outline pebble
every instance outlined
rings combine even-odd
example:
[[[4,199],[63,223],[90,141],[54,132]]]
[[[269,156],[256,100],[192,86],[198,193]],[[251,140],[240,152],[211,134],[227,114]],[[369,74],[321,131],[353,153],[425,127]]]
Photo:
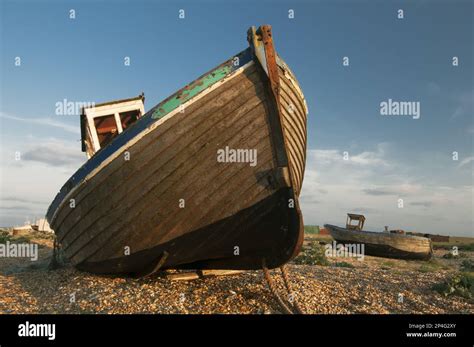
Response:
[[[44,261],[44,266],[28,267],[28,261],[0,258],[0,313],[103,313],[124,314],[128,313],[203,314],[215,313],[262,314],[282,313],[280,307],[268,288],[261,271],[247,271],[241,274],[203,278],[191,281],[171,281],[161,276],[155,275],[145,279],[135,279],[113,276],[100,276],[78,271],[69,265],[53,271],[47,271],[47,263],[51,253],[51,247],[43,247],[40,251],[40,261]],[[390,260],[392,264],[387,271],[386,259],[366,256],[363,262],[350,259],[330,259],[331,262],[348,261],[355,267],[349,268],[289,264],[288,268],[292,290],[304,313],[322,314],[378,313],[382,314],[405,313],[474,313],[474,303],[457,296],[444,297],[432,290],[433,285],[451,276],[458,268],[448,266],[429,273],[418,271],[423,262]],[[279,271],[272,270],[275,283],[282,296],[286,295]],[[457,264],[455,260],[442,259],[440,255],[435,256],[446,264]],[[399,302],[399,293],[403,294],[403,302]],[[76,299],[71,302],[72,293]]]

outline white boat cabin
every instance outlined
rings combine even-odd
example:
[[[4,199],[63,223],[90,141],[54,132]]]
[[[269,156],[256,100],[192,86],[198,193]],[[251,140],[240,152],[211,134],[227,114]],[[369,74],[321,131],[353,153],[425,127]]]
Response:
[[[143,93],[137,97],[113,101],[94,105],[95,106],[83,108],[81,114],[81,133],[82,151],[86,153],[88,158],[92,157],[95,153],[105,146],[114,138],[124,131],[128,127],[139,119],[145,113],[144,108],[144,95]]]

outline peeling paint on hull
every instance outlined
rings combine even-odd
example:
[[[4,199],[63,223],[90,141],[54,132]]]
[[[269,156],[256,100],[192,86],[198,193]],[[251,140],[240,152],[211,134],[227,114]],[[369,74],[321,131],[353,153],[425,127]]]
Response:
[[[282,91],[276,102],[264,70],[247,49],[199,78],[153,108],[89,160],[64,186],[49,208],[48,217],[66,256],[79,268],[95,273],[126,273],[143,275],[161,268],[190,267],[200,269],[260,269],[264,258],[269,267],[282,266],[299,252],[303,239],[303,223],[298,201],[304,170],[306,142],[306,110],[301,91],[288,67],[278,57]],[[254,148],[258,154],[258,161],[254,167],[244,163],[218,163],[215,152],[227,146],[234,148]],[[276,112],[275,104],[295,103],[295,112]],[[287,168],[279,167],[276,154],[283,155]],[[126,150],[130,155],[131,161],[125,162],[121,156]],[[77,206],[72,210],[67,203],[73,197]],[[181,199],[186,202],[185,209],[178,206]],[[240,66],[234,65],[237,56]],[[283,136],[283,142],[276,136]]]

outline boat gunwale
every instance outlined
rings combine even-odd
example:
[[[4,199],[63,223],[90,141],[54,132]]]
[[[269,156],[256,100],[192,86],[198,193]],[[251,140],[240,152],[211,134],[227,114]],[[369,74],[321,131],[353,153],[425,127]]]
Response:
[[[156,128],[179,111],[179,105],[157,119],[154,115],[165,103],[179,95],[188,88],[198,82],[203,78],[224,67],[230,65],[231,67],[227,74],[181,104],[182,105],[187,105],[191,104],[200,98],[209,91],[213,90],[229,79],[235,76],[254,63],[255,61],[250,48],[246,48],[215,68],[202,75],[165,99],[151,109],[136,122],[130,126],[127,130],[115,138],[105,147],[100,150],[92,157],[83,164],[68,180],[59,191],[50,205],[47,212],[46,217],[50,225],[54,224],[57,214],[63,206],[74,193],[78,189],[125,150],[133,145],[141,138]],[[307,114],[306,103],[301,89],[292,71],[278,54],[276,58],[278,65],[288,73],[285,77],[291,80],[292,84],[296,91],[302,99],[305,113]],[[114,144],[116,145],[119,138],[127,141],[111,151],[110,150]],[[242,66],[234,66],[234,60],[236,57],[240,57],[240,63],[244,62]],[[93,161],[99,159],[99,162],[94,165]],[[138,129],[138,124],[144,125]],[[139,131],[133,134],[133,130]],[[87,171],[89,165],[92,167]]]
[[[110,173],[104,178],[99,183],[103,182],[109,177],[119,170],[120,170],[121,167],[117,167],[112,173]],[[94,209],[97,204],[96,204],[92,206],[92,207],[85,211],[85,215],[87,218],[87,214]],[[80,202],[87,198],[87,196],[92,192],[88,192],[84,194],[86,195],[81,196]],[[63,216],[62,220],[59,222],[61,223],[68,217],[71,212],[68,212],[67,214]],[[60,236],[60,242],[68,233],[68,231],[67,231]],[[245,71],[247,71],[252,68],[255,64],[250,64],[246,69],[245,67]],[[227,79],[225,83],[233,83],[234,78],[230,79],[231,78]],[[136,144],[137,143],[133,143],[129,148],[132,149]],[[237,74],[233,76],[237,79],[241,74]],[[153,159],[148,160],[148,162],[157,158],[157,156],[155,156],[151,158]],[[82,192],[83,194],[83,190],[80,190],[78,197]],[[256,70],[255,72],[252,72],[252,75],[257,74]],[[202,95],[204,97],[209,94],[207,93],[206,93]],[[215,90],[214,89],[209,91],[209,93],[213,92]],[[194,102],[189,105],[190,106],[195,103]],[[209,130],[213,127],[211,127],[207,129]],[[194,100],[197,102],[200,100]],[[165,148],[169,148],[169,144],[168,146]],[[136,189],[139,186],[135,186]],[[166,129],[165,133],[168,131]],[[142,165],[147,165],[146,163]],[[242,74],[244,73],[243,71]],[[131,176],[126,176],[129,177]]]
[[[92,178],[95,174],[117,157],[124,149],[128,148],[179,111],[179,105],[157,119],[153,117],[156,111],[168,101],[179,95],[190,86],[195,84],[205,77],[210,75],[215,71],[220,69],[226,65],[231,67],[227,74],[181,104],[182,105],[187,105],[191,104],[202,97],[205,92],[211,91],[220,86],[224,82],[240,73],[255,62],[249,48],[247,48],[198,78],[162,101],[151,109],[136,122],[125,131],[115,138],[106,146],[100,150],[92,157],[83,164],[68,180],[62,187],[47,210],[46,218],[51,226],[54,222],[58,212],[63,206],[71,195],[85,182]],[[235,66],[234,61],[235,57],[239,57],[242,66]]]
[[[330,230],[331,232],[331,229],[335,229],[337,231],[352,233],[364,234],[377,236],[390,237],[406,239],[413,239],[421,241],[430,241],[430,239],[429,238],[412,235],[401,234],[389,233],[361,230],[363,231],[355,230],[351,230],[337,226],[329,224],[324,224],[324,227]]]
[[[284,73],[286,73],[286,77],[292,84],[295,89],[299,95],[298,95],[301,99],[301,100],[305,115],[306,117],[309,113],[309,112],[304,94],[298,81],[296,77],[291,69],[281,57],[277,54],[276,57],[277,64],[283,69]]]

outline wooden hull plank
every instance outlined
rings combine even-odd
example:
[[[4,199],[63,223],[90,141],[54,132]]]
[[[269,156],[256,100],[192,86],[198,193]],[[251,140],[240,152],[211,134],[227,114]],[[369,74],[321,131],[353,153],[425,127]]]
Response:
[[[68,258],[79,268],[96,273],[123,273],[141,276],[166,268],[221,269],[260,269],[264,258],[269,268],[283,265],[299,252],[303,238],[303,222],[298,200],[303,180],[306,156],[306,103],[292,72],[268,44],[271,35],[268,26],[265,30],[265,60],[269,65],[261,66],[250,48],[239,54],[240,66],[234,66],[234,59],[230,59],[157,105],[98,152],[67,181],[48,210],[48,217]],[[255,162],[218,162],[216,153],[224,148],[256,150]],[[76,206],[73,210],[67,205],[70,198],[75,199]],[[126,150],[130,155],[131,161],[125,161],[121,156]],[[179,112],[180,105],[185,105],[184,112]],[[179,205],[184,200],[185,208]]]
[[[197,171],[195,166],[191,165],[191,167],[185,171],[181,170],[178,171],[174,168],[162,171],[163,175],[168,172],[173,173],[173,176],[166,177],[166,175],[161,178],[154,176],[157,181],[162,181],[166,185],[158,184],[154,181],[148,181],[156,187],[157,191],[146,193],[143,189],[141,195],[143,199],[142,205],[136,205],[137,209],[142,213],[146,213],[147,209],[152,214],[154,213],[157,218],[161,219],[163,216],[159,215],[160,212],[170,208],[174,209],[178,207],[177,198],[170,202],[167,197],[167,190],[162,190],[168,187],[173,189],[170,194],[182,197],[191,204],[194,200],[188,201],[188,196],[185,195],[186,189],[189,190],[189,185],[196,187],[193,190],[198,188],[197,182],[192,180],[196,177],[205,177],[207,181],[212,180],[212,176],[205,175],[207,166],[201,166],[201,172]],[[201,151],[197,158],[187,164],[198,163],[202,163],[205,157],[210,157],[214,151],[209,149],[206,151]],[[241,123],[242,129],[251,130],[245,120],[240,117],[236,117],[236,120]],[[158,199],[159,196],[161,198],[157,201],[163,205],[151,205],[146,207],[148,199]],[[128,211],[127,219],[134,219],[139,217],[132,214],[133,211]],[[139,229],[137,223],[132,223],[132,229]],[[257,125],[253,127],[255,134],[261,126]],[[150,217],[145,214],[142,219],[148,221]],[[170,218],[178,218],[173,213],[169,213]],[[231,122],[232,118],[224,117],[226,121]],[[122,212],[118,211],[116,216],[120,216]],[[192,152],[186,158],[193,157]],[[125,210],[129,209],[131,206],[126,205]],[[123,225],[128,225],[125,219]],[[106,227],[112,231],[111,226]],[[140,191],[138,191],[138,197],[140,197]],[[188,176],[181,176],[182,173]],[[235,123],[230,123],[233,127]],[[183,187],[180,191],[179,186]],[[237,126],[235,130],[240,129]],[[240,130],[235,133],[241,133]],[[232,136],[236,135],[232,132]],[[129,231],[133,234],[133,230]],[[209,183],[205,182],[206,186]],[[150,195],[148,198],[146,194]],[[252,113],[249,114],[253,117]],[[221,138],[223,141],[225,138]],[[168,208],[165,205],[168,204]],[[256,110],[255,108],[252,112]]]

